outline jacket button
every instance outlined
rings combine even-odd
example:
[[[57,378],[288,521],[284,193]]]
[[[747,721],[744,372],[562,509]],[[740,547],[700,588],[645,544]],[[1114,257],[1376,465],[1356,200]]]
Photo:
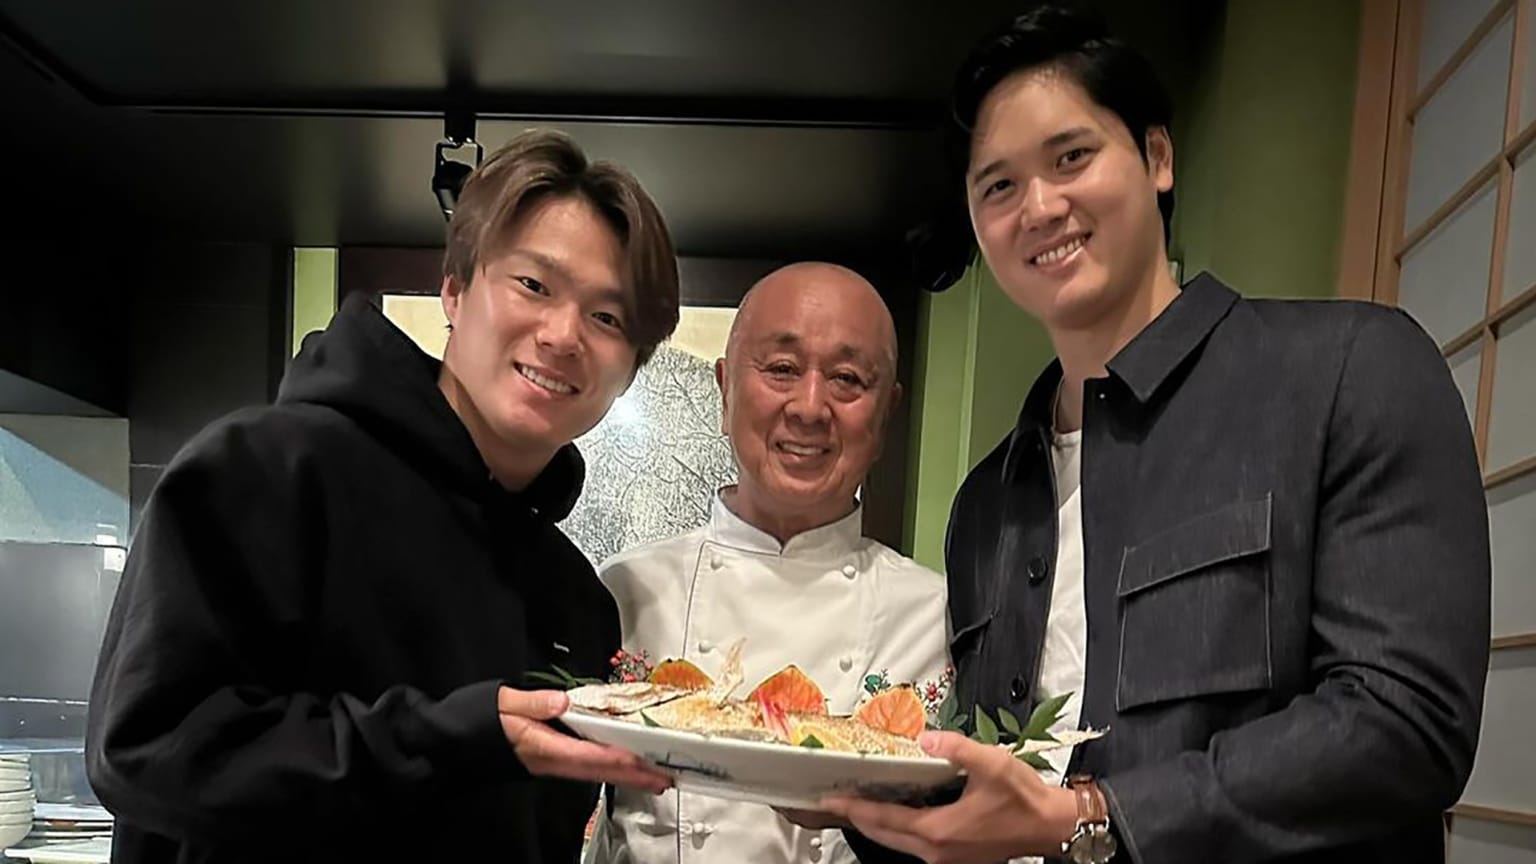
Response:
[[[698,643],[697,648],[700,653],[708,653],[713,650],[713,646],[711,642],[707,640],[703,640]]]
[[[1029,561],[1026,567],[1026,571],[1030,585],[1038,585],[1044,580],[1048,572],[1048,566],[1044,556],[1036,556]]]
[[[719,570],[723,565],[723,559],[717,554],[710,557],[710,567],[714,570]]]
[[[844,565],[841,572],[848,579],[853,580],[857,575],[857,568],[850,564],[851,565]]]
[[[1022,702],[1027,695],[1026,683],[1021,676],[1016,676],[1012,681],[1010,687],[1010,697],[1014,703]]]
[[[839,666],[842,671],[850,671],[853,665],[853,661],[851,657],[845,656],[839,659]]]

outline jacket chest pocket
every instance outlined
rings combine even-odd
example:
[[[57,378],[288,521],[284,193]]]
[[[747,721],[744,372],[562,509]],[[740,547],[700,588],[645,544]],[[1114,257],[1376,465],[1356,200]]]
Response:
[[[1271,500],[1267,494],[1261,499],[1235,502],[1196,517],[1125,550],[1118,581],[1121,633],[1116,708],[1122,712],[1143,705],[1215,694],[1267,689],[1272,681],[1269,652],[1269,580]]]

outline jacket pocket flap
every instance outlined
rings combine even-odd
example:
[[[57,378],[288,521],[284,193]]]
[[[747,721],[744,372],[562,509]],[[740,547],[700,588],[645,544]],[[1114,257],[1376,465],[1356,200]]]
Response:
[[[1266,493],[1263,498],[1234,502],[1186,521],[1124,551],[1119,577],[1117,595],[1123,598],[1170,580],[1215,564],[1269,550],[1272,494]]]

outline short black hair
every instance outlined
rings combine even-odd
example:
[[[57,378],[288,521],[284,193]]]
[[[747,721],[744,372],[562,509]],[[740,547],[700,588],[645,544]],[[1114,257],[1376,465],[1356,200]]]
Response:
[[[968,170],[971,138],[982,102],[1001,81],[1022,70],[1049,69],[1065,75],[1081,87],[1095,103],[1115,114],[1127,127],[1145,161],[1147,131],[1161,126],[1171,137],[1172,101],[1150,62],[1143,55],[1112,35],[1100,14],[1079,3],[1043,3],[1003,24],[976,44],[959,69],[952,91],[948,141],[949,157],[962,176]],[[1174,196],[1173,189],[1157,195],[1166,245],[1171,236]]]

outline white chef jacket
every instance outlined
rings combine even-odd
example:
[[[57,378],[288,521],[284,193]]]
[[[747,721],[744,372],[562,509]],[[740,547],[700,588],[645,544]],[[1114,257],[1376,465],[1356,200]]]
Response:
[[[730,644],[743,636],[744,691],[789,664],[796,664],[824,690],[830,713],[850,713],[863,697],[868,676],[881,676],[891,684],[913,683],[930,696],[948,680],[946,589],[943,577],[861,534],[861,508],[839,521],[793,536],[785,545],[735,516],[716,495],[708,524],[681,536],[632,549],[606,562],[599,575],[617,600],[626,651],[646,651],[654,662],[682,656],[715,677]],[[838,830],[810,831],[793,826],[768,807],[670,790],[663,795],[609,788],[614,800],[605,802],[586,859],[597,864],[700,864],[707,862],[808,862],[826,864],[857,861]]]

